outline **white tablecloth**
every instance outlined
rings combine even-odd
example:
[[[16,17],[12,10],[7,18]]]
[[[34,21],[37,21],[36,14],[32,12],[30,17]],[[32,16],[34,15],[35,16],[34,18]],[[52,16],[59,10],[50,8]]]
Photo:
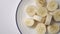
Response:
[[[0,34],[20,34],[16,25],[15,18],[16,9],[20,1],[21,0],[0,0]]]

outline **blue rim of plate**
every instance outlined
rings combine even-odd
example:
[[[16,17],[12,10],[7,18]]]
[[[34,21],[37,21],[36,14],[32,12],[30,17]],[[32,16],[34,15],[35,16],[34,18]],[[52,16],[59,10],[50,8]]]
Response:
[[[18,29],[20,33],[21,34],[22,34],[22,33],[18,25],[17,16],[18,10],[20,5],[22,1],[23,0],[21,0],[18,5],[16,11],[15,20],[16,18],[16,24]]]

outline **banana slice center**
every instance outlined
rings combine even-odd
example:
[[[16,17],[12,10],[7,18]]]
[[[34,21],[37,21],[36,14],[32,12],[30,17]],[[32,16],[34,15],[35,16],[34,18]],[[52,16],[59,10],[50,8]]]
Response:
[[[51,32],[53,33],[57,33],[59,30],[59,26],[56,24],[54,24],[50,26]]]
[[[53,31],[58,28],[54,26],[53,25],[50,29],[52,30],[50,31]]]
[[[28,8],[27,7],[27,11],[31,13],[35,11],[36,10],[32,7]]]
[[[51,3],[50,1],[50,6],[53,10],[54,7],[55,9],[56,3],[52,1]]]

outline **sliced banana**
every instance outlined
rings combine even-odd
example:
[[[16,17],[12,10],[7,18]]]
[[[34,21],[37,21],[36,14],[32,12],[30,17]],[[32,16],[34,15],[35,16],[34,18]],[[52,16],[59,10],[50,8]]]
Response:
[[[53,15],[54,12],[49,12],[50,15]]]
[[[27,6],[26,9],[27,14],[30,16],[36,15],[35,14],[37,10],[35,6],[31,5],[32,6]]]
[[[49,11],[53,11],[57,9],[58,7],[58,5],[56,1],[55,0],[51,0],[51,1],[47,3],[47,8]]]
[[[36,13],[38,13],[36,14],[42,17],[45,17],[46,16],[48,12],[46,8],[44,7],[40,7]]]
[[[39,6],[45,6],[46,2],[46,0],[36,0],[36,4]]]
[[[34,22],[35,21],[31,18],[26,18],[25,21],[24,21],[27,26],[33,26]]]
[[[42,18],[43,17],[37,16],[39,15],[35,15],[34,14],[33,19],[40,22]]]
[[[41,23],[44,23],[46,18],[47,17],[41,17],[37,15],[35,15],[34,14],[33,19]]]
[[[59,30],[59,25],[55,23],[51,25],[49,25],[47,29],[48,29],[48,33],[51,34],[56,34]]]
[[[36,30],[38,34],[45,34],[46,32],[46,27],[43,23],[39,23],[36,27],[35,30]]]
[[[45,20],[45,25],[50,25],[52,19],[52,15],[48,14],[47,13],[46,22]]]
[[[39,22],[41,23],[45,23],[46,17],[42,17],[41,21]]]
[[[60,21],[60,9],[59,9],[55,11],[53,17],[55,21]]]

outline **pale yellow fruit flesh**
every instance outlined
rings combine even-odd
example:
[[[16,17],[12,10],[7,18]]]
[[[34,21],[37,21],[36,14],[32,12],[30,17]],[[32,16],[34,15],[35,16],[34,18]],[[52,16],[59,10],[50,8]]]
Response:
[[[45,25],[50,25],[52,19],[52,15],[48,14],[46,17]]]
[[[37,16],[39,15],[35,15],[34,14],[33,19],[40,22],[42,18],[43,17]]]
[[[50,11],[53,11],[57,9],[58,7],[58,3],[57,5],[56,1],[52,1],[54,0],[50,1],[47,5],[47,9]]]
[[[58,26],[55,22],[55,24],[53,24],[49,26],[48,27],[48,32],[52,34],[56,34],[59,30],[59,24]]]
[[[45,6],[46,2],[46,0],[36,0],[36,4],[39,6]]]
[[[43,23],[39,23],[36,27],[36,30],[38,34],[45,34],[46,30],[46,28],[44,24]]]
[[[42,17],[45,17],[46,16],[48,12],[46,8],[44,7],[40,7],[37,12],[37,16],[38,15]]]
[[[56,10],[53,16],[54,20],[56,21],[60,21],[60,9],[59,9],[57,10]]]
[[[31,16],[35,15],[36,9],[36,7],[34,6],[28,6],[26,9],[27,14],[30,16]]]
[[[28,26],[33,26],[34,22],[34,20],[29,18],[27,19],[25,19],[25,24]]]

